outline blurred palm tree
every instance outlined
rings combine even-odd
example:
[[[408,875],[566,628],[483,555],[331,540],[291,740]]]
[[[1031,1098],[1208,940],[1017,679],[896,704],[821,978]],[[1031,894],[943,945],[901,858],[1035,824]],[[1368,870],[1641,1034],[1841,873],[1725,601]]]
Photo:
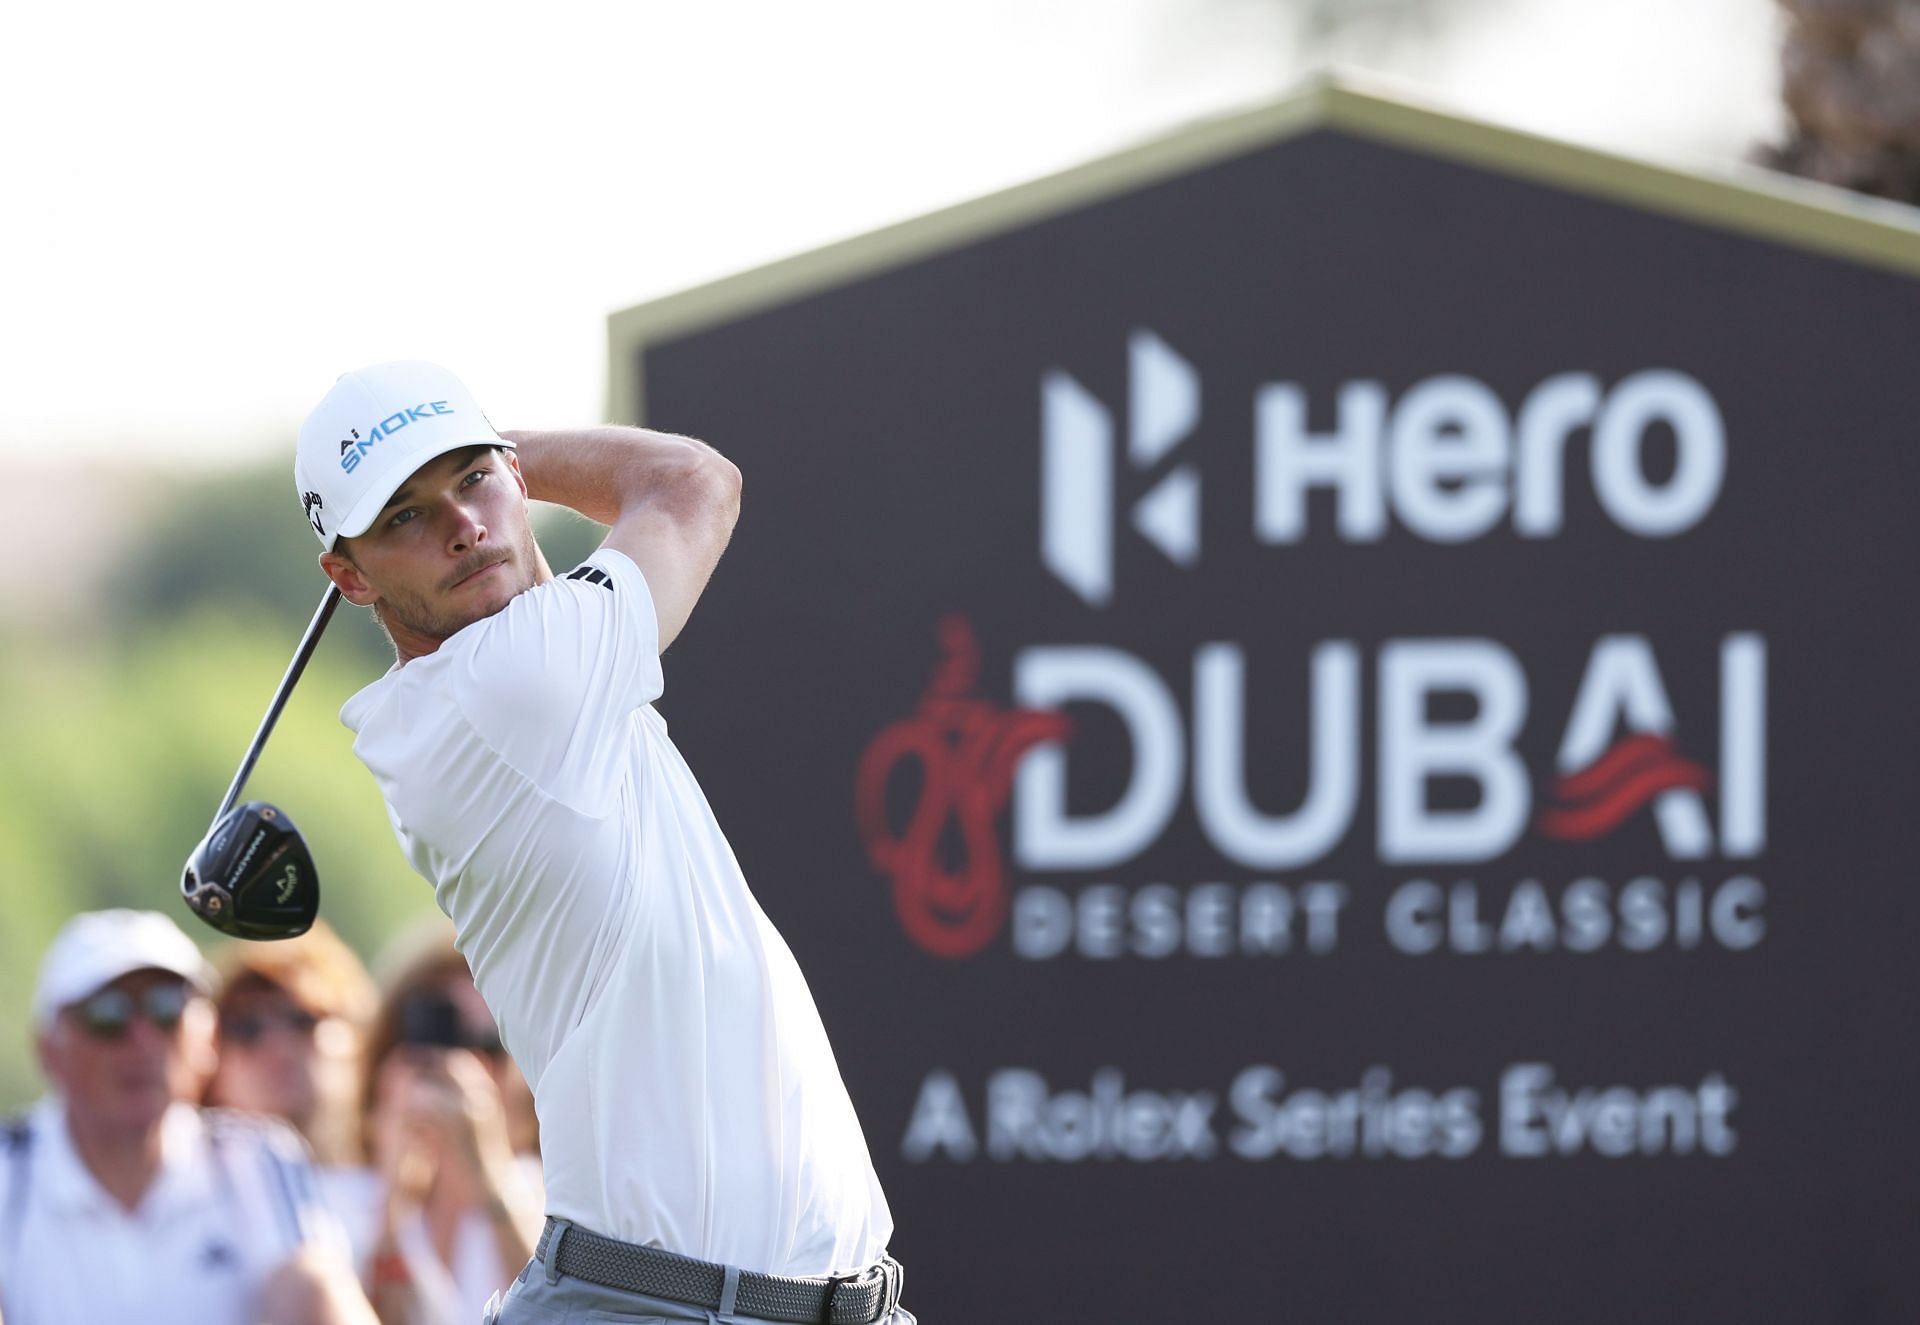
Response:
[[[1789,21],[1783,53],[1783,94],[1792,121],[1786,142],[1764,153],[1769,165],[1826,183],[1910,203],[1920,203],[1920,0],[1779,0]]]

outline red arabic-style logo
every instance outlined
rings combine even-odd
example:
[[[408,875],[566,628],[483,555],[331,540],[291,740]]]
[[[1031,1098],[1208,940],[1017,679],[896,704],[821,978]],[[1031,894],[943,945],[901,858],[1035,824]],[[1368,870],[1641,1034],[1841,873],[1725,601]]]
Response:
[[[934,955],[956,959],[977,953],[1002,927],[1007,907],[1004,858],[996,829],[1019,761],[1036,744],[1065,738],[1070,726],[1063,715],[1048,711],[1002,708],[978,694],[979,649],[969,621],[953,615],[941,621],[937,635],[946,657],[937,667],[915,714],[883,729],[865,750],[856,772],[855,816],[874,866],[892,879],[895,910],[910,939]],[[887,796],[902,765],[911,761],[919,765],[918,797],[903,827],[895,831]]]
[[[1541,813],[1538,826],[1545,836],[1572,841],[1593,840],[1611,831],[1649,801],[1670,790],[1704,790],[1710,778],[1700,766],[1676,754],[1669,736],[1658,733],[1642,733],[1622,739],[1587,767],[1559,778],[1554,787],[1554,798],[1560,804]]]

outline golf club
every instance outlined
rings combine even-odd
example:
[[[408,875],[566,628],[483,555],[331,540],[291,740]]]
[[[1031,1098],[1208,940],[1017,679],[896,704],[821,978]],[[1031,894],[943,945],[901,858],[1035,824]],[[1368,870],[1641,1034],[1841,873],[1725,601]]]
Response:
[[[181,884],[183,900],[197,916],[224,934],[247,939],[295,938],[310,927],[318,910],[318,880],[310,851],[292,820],[280,808],[261,800],[235,805],[288,699],[341,597],[337,587],[329,585],[207,832],[186,863]]]

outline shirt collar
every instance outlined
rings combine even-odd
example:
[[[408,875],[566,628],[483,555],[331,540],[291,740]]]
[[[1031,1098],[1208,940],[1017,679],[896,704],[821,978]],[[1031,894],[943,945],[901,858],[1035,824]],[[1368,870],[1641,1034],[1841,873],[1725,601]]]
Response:
[[[204,1201],[212,1189],[211,1157],[203,1122],[194,1106],[175,1102],[161,1121],[161,1167],[142,1199],[139,1212],[146,1216]],[[35,1107],[32,1124],[37,1146],[44,1146],[40,1173],[45,1183],[45,1197],[52,1207],[72,1211],[125,1210],[103,1188],[77,1152],[69,1128],[64,1101],[52,1095]]]
[[[175,1103],[163,1121],[161,1171],[142,1204],[143,1213],[193,1207],[211,1197],[215,1184],[214,1165],[219,1162],[215,1157],[200,1110],[189,1104]]]

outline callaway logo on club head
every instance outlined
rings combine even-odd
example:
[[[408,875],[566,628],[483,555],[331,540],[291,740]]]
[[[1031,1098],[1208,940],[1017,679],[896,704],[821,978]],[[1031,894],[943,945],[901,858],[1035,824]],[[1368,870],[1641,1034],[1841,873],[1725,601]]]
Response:
[[[339,443],[340,454],[344,457],[348,451],[352,450],[360,435],[357,429],[350,429],[351,439],[342,439]]]
[[[316,534],[324,537],[323,521],[320,512],[324,504],[320,493],[309,491],[302,494],[303,509]]]

